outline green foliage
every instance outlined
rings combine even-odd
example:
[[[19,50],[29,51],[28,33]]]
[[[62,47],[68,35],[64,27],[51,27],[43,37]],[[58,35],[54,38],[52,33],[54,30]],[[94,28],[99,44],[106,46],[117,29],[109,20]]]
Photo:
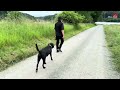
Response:
[[[84,22],[87,23],[99,21],[102,21],[102,17],[103,19],[102,15],[102,11],[74,11],[77,13],[81,15],[84,15],[85,17]]]
[[[37,19],[41,20],[50,21],[54,20],[56,15],[50,15],[42,17],[37,17]]]
[[[64,11],[56,16],[58,17],[56,18],[61,17],[64,22],[75,25],[79,24],[81,21],[82,23],[85,17],[81,15],[78,15],[80,14],[73,12],[75,11]]]
[[[6,19],[9,20],[11,20],[14,21],[12,20],[16,21],[20,21],[22,17],[22,13],[17,11],[10,11],[12,12],[8,12],[7,15]]]
[[[83,23],[84,22],[85,23],[89,23],[93,21],[93,18],[91,16],[91,11],[74,11],[77,13],[81,15],[85,16]]]
[[[4,19],[11,21],[18,21],[19,22],[23,19],[28,19],[36,21],[36,18],[35,17],[25,13],[22,13],[18,11],[0,11],[0,18],[1,20]]]
[[[4,19],[2,18],[6,17],[7,13],[7,11],[0,11],[0,19]]]
[[[120,71],[120,26],[119,25],[115,25],[107,26],[106,24],[105,29],[106,36],[107,44],[109,48],[112,53],[113,62],[115,66],[115,68],[119,73]]]
[[[102,13],[102,11],[93,11],[92,10],[91,15],[93,19],[93,22],[97,22]]]
[[[22,15],[24,18],[36,21],[36,18],[35,17],[25,13],[22,13]]]
[[[120,18],[114,19],[116,18],[104,18],[103,21],[110,22],[120,22]]]

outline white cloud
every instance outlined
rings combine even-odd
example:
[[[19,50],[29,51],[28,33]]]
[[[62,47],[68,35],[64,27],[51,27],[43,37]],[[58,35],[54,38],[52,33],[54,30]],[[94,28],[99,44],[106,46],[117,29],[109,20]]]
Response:
[[[42,16],[53,15],[61,12],[63,11],[19,11],[21,12],[29,14],[36,17]]]

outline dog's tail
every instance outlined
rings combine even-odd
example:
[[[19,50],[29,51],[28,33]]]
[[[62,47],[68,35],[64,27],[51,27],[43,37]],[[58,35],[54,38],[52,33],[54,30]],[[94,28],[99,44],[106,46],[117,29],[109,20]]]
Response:
[[[36,48],[39,53],[40,51],[37,44],[36,43]]]

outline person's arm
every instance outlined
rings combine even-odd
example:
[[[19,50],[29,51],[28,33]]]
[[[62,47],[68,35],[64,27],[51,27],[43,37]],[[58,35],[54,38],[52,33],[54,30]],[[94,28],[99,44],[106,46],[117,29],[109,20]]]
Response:
[[[64,30],[62,30],[62,33],[64,39]]]
[[[62,24],[61,33],[62,31],[63,39],[64,37],[64,24]]]
[[[54,35],[54,36],[56,40],[56,32],[55,27],[56,29],[56,23],[54,27],[55,34]]]
[[[56,41],[56,33],[55,31],[54,38]]]

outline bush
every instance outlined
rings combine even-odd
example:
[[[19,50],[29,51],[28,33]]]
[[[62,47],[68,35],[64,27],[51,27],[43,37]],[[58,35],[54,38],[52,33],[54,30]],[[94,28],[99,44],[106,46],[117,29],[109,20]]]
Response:
[[[76,25],[81,22],[83,22],[83,21],[85,17],[80,15],[81,14],[76,13],[73,11],[63,11],[62,13],[58,14],[56,18],[61,17],[64,22],[67,23],[71,24]]]

